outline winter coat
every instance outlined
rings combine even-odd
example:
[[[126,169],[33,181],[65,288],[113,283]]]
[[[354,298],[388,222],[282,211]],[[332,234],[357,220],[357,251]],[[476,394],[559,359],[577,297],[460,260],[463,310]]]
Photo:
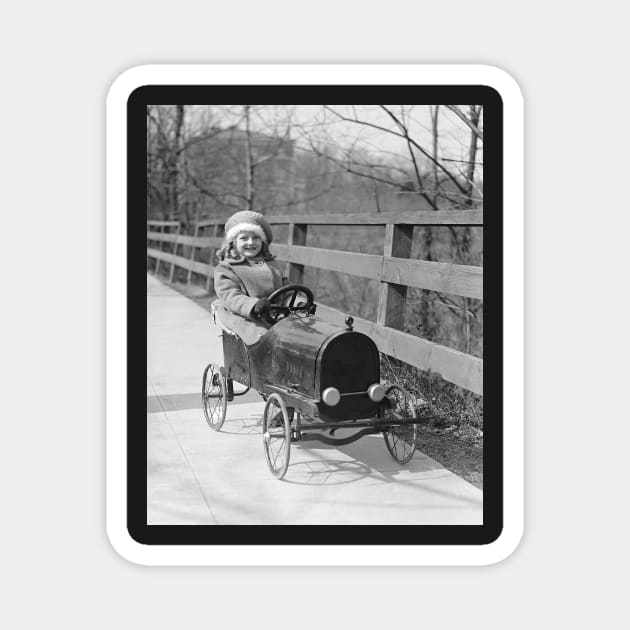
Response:
[[[214,289],[219,300],[217,313],[223,324],[238,334],[246,344],[255,343],[270,326],[262,320],[253,320],[251,316],[252,309],[260,298],[268,297],[271,293],[286,283],[280,265],[274,261],[266,261],[260,258],[238,260],[224,259],[215,267],[214,276]]]

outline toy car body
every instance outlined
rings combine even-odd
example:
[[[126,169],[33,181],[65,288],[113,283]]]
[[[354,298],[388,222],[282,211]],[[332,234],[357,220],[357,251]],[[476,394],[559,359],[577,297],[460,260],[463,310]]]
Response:
[[[345,328],[325,321],[315,316],[315,307],[310,290],[302,285],[286,285],[269,297],[278,315],[270,319],[277,322],[254,344],[246,345],[237,333],[219,323],[223,330],[224,367],[210,363],[204,371],[202,401],[207,423],[219,431],[225,419],[226,403],[254,388],[267,400],[263,417],[263,437],[268,465],[274,475],[281,479],[287,471],[291,443],[311,439],[335,445],[348,444],[370,433],[383,433],[389,453],[400,463],[408,463],[415,450],[417,420],[412,412],[408,394],[395,384],[386,390],[380,383],[380,356],[376,345],[367,335],[353,330],[351,317],[347,318]],[[335,438],[334,432],[343,429],[357,429],[347,437]],[[246,388],[235,392],[234,382],[244,384]],[[216,322],[219,308],[212,309]],[[298,292],[302,299],[296,300]]]

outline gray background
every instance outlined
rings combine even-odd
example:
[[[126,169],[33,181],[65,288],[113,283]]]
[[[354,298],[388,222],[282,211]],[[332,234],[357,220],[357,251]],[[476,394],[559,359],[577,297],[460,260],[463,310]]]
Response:
[[[2,334],[3,456],[2,571],[9,584],[2,612],[12,627],[101,627],[141,625],[148,628],[259,626],[337,627],[348,624],[371,628],[414,626],[524,628],[539,625],[619,627],[624,605],[628,521],[622,509],[627,502],[625,454],[629,436],[626,404],[628,340],[626,172],[628,164],[626,26],[619,3],[439,3],[389,2],[369,10],[366,4],[323,1],[310,6],[287,2],[216,4],[150,2],[87,4],[62,1],[14,5],[2,21],[3,96],[2,100],[3,316]],[[506,561],[487,568],[327,569],[148,568],[133,565],[118,557],[106,541],[104,519],[104,110],[107,86],[125,68],[149,62],[227,62],[467,62],[494,64],[510,72],[520,84],[526,100],[527,369],[526,396],[526,533],[520,548]]]

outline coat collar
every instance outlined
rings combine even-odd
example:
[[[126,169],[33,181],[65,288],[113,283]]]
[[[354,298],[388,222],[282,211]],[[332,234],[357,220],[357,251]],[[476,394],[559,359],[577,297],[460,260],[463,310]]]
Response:
[[[241,265],[246,265],[251,266],[252,263],[251,263],[250,259],[244,258],[240,260],[228,259],[227,258],[223,261],[232,266]],[[262,258],[258,258],[257,257],[256,262],[258,262],[258,260],[263,260]]]

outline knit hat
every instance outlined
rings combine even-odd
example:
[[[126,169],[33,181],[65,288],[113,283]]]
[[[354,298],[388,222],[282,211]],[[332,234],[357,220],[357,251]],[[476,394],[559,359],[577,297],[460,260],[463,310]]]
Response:
[[[251,231],[258,234],[268,245],[272,242],[272,232],[270,224],[262,214],[254,211],[241,211],[232,215],[227,221],[225,225],[225,241],[235,238],[240,231]]]

